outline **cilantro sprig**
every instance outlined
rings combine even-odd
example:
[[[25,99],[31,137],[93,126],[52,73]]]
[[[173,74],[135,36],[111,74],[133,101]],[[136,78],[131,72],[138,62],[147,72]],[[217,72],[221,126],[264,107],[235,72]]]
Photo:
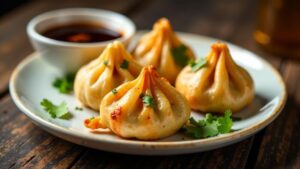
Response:
[[[69,119],[73,116],[69,113],[67,105],[65,102],[63,102],[58,105],[53,104],[52,102],[47,99],[43,99],[40,103],[44,110],[48,112],[51,116],[53,118]]]
[[[233,123],[233,121],[231,117],[232,113],[230,110],[226,110],[228,111],[225,111],[224,116],[215,116],[209,113],[207,114],[206,115],[204,119],[197,121],[192,117],[190,118],[188,122],[183,128],[186,134],[192,137],[197,139],[202,138],[206,138],[216,136],[220,134],[230,133]]]
[[[75,77],[75,75],[73,74],[68,74],[66,75],[62,78],[57,78],[53,81],[52,85],[56,88],[57,88],[60,93],[64,93],[65,94],[69,93],[73,91],[73,85]]]
[[[129,63],[125,58],[122,63],[121,62],[120,67],[124,69],[128,69]]]
[[[104,62],[103,60],[103,64],[106,66],[108,66],[108,61],[106,59]]]
[[[115,87],[112,91],[112,92],[115,96],[118,92],[116,88]]]
[[[203,58],[201,58],[196,61],[190,61],[189,64],[193,72],[195,72],[202,68],[206,66],[207,62],[207,60]]]
[[[77,107],[76,105],[75,110],[79,111],[83,111],[83,108],[81,107]]]
[[[182,67],[183,67],[188,64],[189,58],[187,55],[187,53],[186,53],[188,49],[185,45],[182,44],[179,46],[171,49],[171,52],[175,61],[176,64]]]
[[[145,94],[141,94],[140,98],[141,98],[144,105],[149,106],[153,108],[157,107],[156,106],[155,102],[152,96]]]

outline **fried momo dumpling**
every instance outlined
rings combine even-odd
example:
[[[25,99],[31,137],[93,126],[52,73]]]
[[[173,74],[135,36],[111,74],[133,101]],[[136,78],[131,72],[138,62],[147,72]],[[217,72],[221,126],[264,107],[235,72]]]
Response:
[[[172,29],[170,22],[166,18],[162,18],[155,23],[152,31],[144,35],[139,41],[133,52],[134,57],[138,62],[144,66],[151,65],[156,67],[160,75],[164,77],[168,80],[174,85],[176,78],[178,74],[181,70],[188,62],[190,60],[195,58],[193,53],[191,49],[187,45],[183,44]]]
[[[235,112],[240,110],[250,103],[251,103],[254,97],[254,88],[253,81],[247,71],[235,63],[226,44],[218,42],[211,46],[211,51],[206,58],[206,65],[198,70],[193,70],[191,66],[187,66],[179,73],[176,83],[176,89],[182,93],[187,99],[192,109],[199,110],[203,112],[211,112],[222,113],[229,109]]]
[[[116,87],[125,82],[133,80],[138,76],[142,68],[133,58],[126,50],[121,43],[116,41],[108,45],[101,55],[96,59],[81,68],[78,72],[75,79],[74,88],[75,94],[78,100],[82,102],[86,106],[98,111],[100,107],[100,103],[103,97],[109,92]]]
[[[166,79],[160,77],[153,66],[144,67],[138,78],[130,82],[125,83],[106,95],[101,102],[100,111],[100,117],[85,121],[85,125],[89,128],[95,129],[96,128],[108,128],[115,134],[125,138],[135,138],[143,140],[152,140],[170,136],[180,129],[189,118],[190,114],[190,109],[186,100]]]

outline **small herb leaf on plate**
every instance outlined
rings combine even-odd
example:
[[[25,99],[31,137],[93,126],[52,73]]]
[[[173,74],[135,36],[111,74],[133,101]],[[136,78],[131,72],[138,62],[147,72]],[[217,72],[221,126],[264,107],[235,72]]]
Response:
[[[64,93],[65,94],[69,93],[73,91],[73,85],[75,77],[75,75],[73,74],[68,74],[66,75],[62,78],[57,78],[53,81],[52,85],[59,90],[60,93]]]
[[[218,117],[217,120],[219,124],[218,127],[218,129],[221,134],[225,133],[229,133],[231,130],[233,123],[233,121],[231,117],[232,113],[230,110],[226,110],[223,117]]]
[[[58,105],[53,104],[52,102],[47,99],[43,99],[40,103],[44,110],[48,112],[51,116],[53,118],[70,119],[71,117],[71,115],[68,110],[67,104],[64,102],[63,102]]]
[[[209,113],[207,114],[206,115],[204,119],[198,121],[191,117],[187,123],[183,128],[186,134],[192,137],[197,139],[202,138],[212,137],[221,134],[229,133],[231,130],[233,124],[232,117],[231,119],[232,112],[230,110],[226,110],[228,111],[225,111],[224,116],[215,116]]]
[[[83,111],[83,108],[81,107],[75,107],[75,110],[82,111]]]

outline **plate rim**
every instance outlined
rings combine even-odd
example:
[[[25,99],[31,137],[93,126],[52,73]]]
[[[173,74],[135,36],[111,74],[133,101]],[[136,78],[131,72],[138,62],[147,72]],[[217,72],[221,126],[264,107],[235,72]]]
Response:
[[[280,85],[283,89],[283,92],[281,93],[279,103],[269,117],[263,120],[245,128],[244,129],[225,134],[222,134],[218,136],[203,139],[172,141],[162,141],[164,142],[154,141],[133,140],[125,139],[100,139],[83,133],[75,132],[71,130],[50,122],[35,114],[30,110],[26,104],[22,102],[16,88],[16,82],[20,74],[24,67],[39,57],[37,52],[33,52],[22,60],[17,66],[14,70],[11,76],[9,84],[9,89],[12,99],[16,105],[21,111],[23,113],[36,124],[40,127],[48,131],[47,129],[54,130],[71,136],[86,140],[99,142],[104,143],[123,145],[135,147],[140,147],[138,146],[164,149],[175,148],[202,147],[222,143],[234,142],[235,140],[247,138],[247,136],[251,136],[271,123],[280,113],[284,107],[287,99],[287,89],[282,77],[278,71],[268,62],[264,59],[258,55],[246,49],[228,42],[221,40],[224,42],[241,50],[245,52],[248,52],[270,69],[275,76]],[[221,41],[217,39],[209,37],[190,33],[176,32],[179,36],[191,36],[203,39],[210,40]],[[138,34],[145,31],[137,31]],[[55,135],[59,137],[58,135],[54,134]],[[48,129],[43,128],[45,127]]]

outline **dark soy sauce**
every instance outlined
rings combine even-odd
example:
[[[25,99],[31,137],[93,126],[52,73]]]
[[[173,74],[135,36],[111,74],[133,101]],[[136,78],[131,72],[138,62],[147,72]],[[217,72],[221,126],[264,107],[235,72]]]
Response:
[[[83,43],[91,43],[107,41],[111,40],[116,39],[122,36],[121,33],[111,30],[100,25],[89,23],[71,23],[69,24],[56,26],[48,29],[41,33],[43,35],[49,38],[56,40],[68,42]]]

